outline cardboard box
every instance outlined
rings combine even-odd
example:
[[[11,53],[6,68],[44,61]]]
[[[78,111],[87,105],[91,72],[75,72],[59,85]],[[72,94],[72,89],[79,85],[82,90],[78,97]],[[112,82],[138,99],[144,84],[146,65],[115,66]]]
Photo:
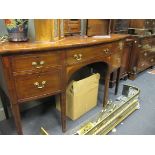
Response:
[[[77,119],[84,114],[90,110],[97,105],[98,91],[100,75],[99,72],[88,77],[78,81],[72,81],[68,86],[66,92],[66,115],[73,120],[75,120]],[[60,99],[58,95],[56,98],[56,107],[60,112]]]

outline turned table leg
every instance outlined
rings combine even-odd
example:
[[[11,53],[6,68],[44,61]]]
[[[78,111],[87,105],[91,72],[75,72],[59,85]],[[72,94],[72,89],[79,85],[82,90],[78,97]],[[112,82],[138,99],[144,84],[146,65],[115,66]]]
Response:
[[[12,107],[12,111],[14,118],[15,123],[17,131],[18,134],[21,135],[23,134],[21,122],[20,109],[18,104],[13,104]]]
[[[103,103],[103,107],[105,107],[108,102],[109,86],[110,78],[110,72],[108,71],[105,78],[105,83],[104,94]]]
[[[61,112],[61,116],[62,130],[64,132],[66,132],[66,93],[61,93],[60,96],[60,102]]]

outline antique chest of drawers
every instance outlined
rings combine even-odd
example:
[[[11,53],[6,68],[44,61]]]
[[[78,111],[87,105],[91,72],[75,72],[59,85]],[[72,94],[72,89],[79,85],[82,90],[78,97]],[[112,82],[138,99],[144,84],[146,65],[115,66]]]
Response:
[[[129,73],[130,79],[134,79],[136,78],[136,74],[140,72],[145,70],[146,69],[155,65],[155,51],[154,36],[152,35],[153,36],[143,37],[134,37],[134,42],[133,49],[131,53],[131,56],[132,58],[130,62],[130,69]]]

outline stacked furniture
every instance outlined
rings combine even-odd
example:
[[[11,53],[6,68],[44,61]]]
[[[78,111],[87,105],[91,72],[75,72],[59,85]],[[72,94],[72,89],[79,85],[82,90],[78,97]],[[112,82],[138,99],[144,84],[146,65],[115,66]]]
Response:
[[[129,71],[129,78],[131,79],[135,79],[137,74],[155,65],[155,35],[154,31],[155,27],[155,20],[149,19],[145,20],[144,19],[140,20],[131,20],[130,27],[135,31],[131,32],[131,36],[130,38],[134,39],[133,46],[131,53],[130,66],[128,73]]]
[[[111,32],[114,33],[119,33],[130,34],[130,36],[126,39],[124,49],[122,62],[121,77],[122,78],[128,77],[133,80],[135,79],[137,74],[155,65],[155,48],[154,50],[155,44],[155,20],[151,19],[135,19],[129,20],[123,19],[120,19],[116,20],[112,20],[111,28]],[[111,87],[115,85],[116,79],[116,72],[113,72],[111,75],[110,85]]]

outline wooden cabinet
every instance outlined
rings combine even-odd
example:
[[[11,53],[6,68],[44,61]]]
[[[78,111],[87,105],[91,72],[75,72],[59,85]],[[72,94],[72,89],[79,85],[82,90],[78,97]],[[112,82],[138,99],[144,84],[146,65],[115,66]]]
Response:
[[[131,28],[136,28],[147,29],[151,29],[155,27],[155,20],[153,19],[132,19],[130,25]]]
[[[127,39],[126,38],[124,49],[122,63],[121,76],[122,78],[127,76],[128,74],[130,79],[135,79],[137,74],[142,71],[146,70],[146,69],[155,65],[155,48],[154,50],[155,42],[154,36],[155,20],[153,19],[133,19],[129,20],[123,19],[112,20],[111,25],[111,31],[114,33],[128,33],[128,27],[132,35]],[[116,79],[116,72],[113,72],[111,76],[110,84],[112,87],[115,83]]]
[[[87,22],[87,30],[86,32],[87,36],[92,36],[101,35],[105,35],[109,34],[110,28],[110,20],[106,19],[88,19]]]
[[[111,32],[114,33],[126,33],[127,34],[128,33],[128,29],[130,26],[130,20],[128,19],[113,19],[115,20],[111,20]]]
[[[149,36],[147,37],[134,37],[134,42],[133,49],[131,53],[131,57],[132,57],[130,64],[129,78],[131,79],[135,79],[137,74],[140,72],[145,70],[146,69],[155,65],[155,52],[154,43],[153,39],[154,41],[154,36]]]
[[[66,36],[70,35],[79,34],[81,33],[81,20],[79,19],[64,19],[64,32]]]

